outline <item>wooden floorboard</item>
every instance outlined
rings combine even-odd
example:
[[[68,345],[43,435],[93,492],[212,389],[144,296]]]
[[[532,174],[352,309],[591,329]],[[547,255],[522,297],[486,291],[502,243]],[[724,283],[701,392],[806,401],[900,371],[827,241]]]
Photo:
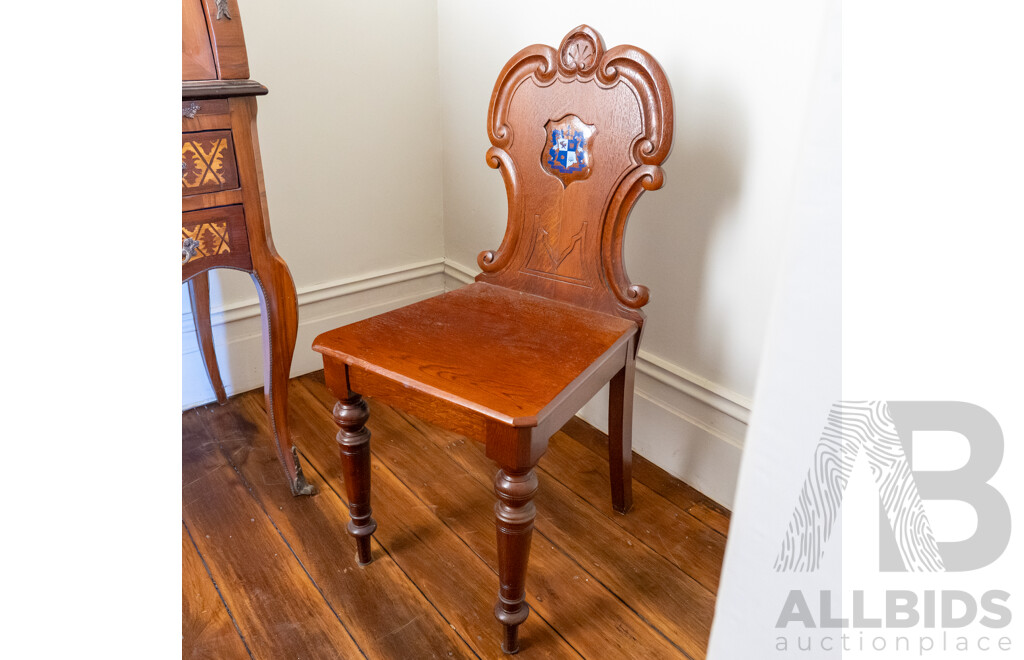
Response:
[[[304,658],[355,658],[363,656],[347,629],[306,572],[270,519],[251,495],[235,471],[225,460],[205,424],[206,418],[197,410],[183,415],[183,520],[236,622],[253,658],[280,658],[299,655]]]
[[[290,382],[290,425],[308,479],[321,489],[315,497],[292,498],[272,449],[261,391],[234,396],[225,406],[211,405],[183,412],[183,657],[499,658],[501,629],[491,614],[497,591],[493,480],[494,467],[479,445],[370,400],[374,518],[378,521],[369,567],[356,565],[353,540],[344,532],[348,517],[331,409],[333,402],[319,371]],[[605,435],[576,418],[554,436],[539,469],[538,515],[526,584],[530,615],[521,630],[522,658],[705,658],[728,522],[728,511],[643,459],[634,455],[634,509],[624,517],[611,510]]]
[[[608,494],[610,480],[608,460],[591,452],[564,432],[558,432],[551,438],[548,450],[541,462],[543,473],[558,481],[609,520],[671,562],[680,570],[693,578],[710,591],[717,591],[725,538],[689,512],[680,510],[644,483],[637,481],[633,484],[634,505],[626,516],[614,511]]]
[[[182,536],[182,639],[183,657],[192,660],[231,660],[251,657],[240,634],[207,569],[187,529],[183,523]]]
[[[729,513],[722,507],[692,487],[669,474],[643,457],[633,454],[633,480],[644,484],[681,509],[696,517],[723,536],[728,535]],[[561,430],[600,457],[607,456],[607,436],[578,417],[574,417]]]
[[[368,657],[400,657],[403,653],[416,658],[468,658],[475,657],[461,638],[445,625],[440,615],[389,556],[378,556],[370,566],[359,568],[352,546],[339,547],[338,540],[347,536],[345,528],[348,518],[346,503],[331,493],[321,497],[292,497],[287,487],[277,483],[283,474],[274,451],[264,439],[269,438],[269,425],[262,405],[264,400],[261,391],[238,396],[238,406],[214,406],[210,411],[210,426],[232,466],[240,475],[254,497],[272,520],[308,573],[349,629],[357,645]],[[401,637],[391,634],[397,630],[406,631]]]

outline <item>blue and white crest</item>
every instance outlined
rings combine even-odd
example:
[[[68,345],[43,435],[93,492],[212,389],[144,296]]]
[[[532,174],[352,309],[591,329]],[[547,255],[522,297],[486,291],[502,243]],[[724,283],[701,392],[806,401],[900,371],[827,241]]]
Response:
[[[570,174],[581,170],[585,165],[587,159],[586,144],[586,137],[580,133],[576,132],[571,129],[563,130],[555,129],[552,133],[552,146],[549,150],[549,167],[565,174]]]
[[[592,140],[596,132],[596,127],[585,123],[574,115],[568,115],[557,121],[549,121],[546,126],[548,138],[542,160],[548,171],[560,179],[565,187],[574,181],[584,179],[589,176],[592,163]]]

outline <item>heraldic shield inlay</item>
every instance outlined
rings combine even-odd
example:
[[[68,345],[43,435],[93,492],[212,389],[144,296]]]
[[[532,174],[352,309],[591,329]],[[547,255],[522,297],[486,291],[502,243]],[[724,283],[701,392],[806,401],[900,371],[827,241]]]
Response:
[[[592,142],[596,132],[596,126],[586,124],[576,115],[567,115],[561,119],[549,121],[546,125],[547,139],[545,150],[542,156],[542,163],[548,172],[559,178],[566,187],[574,181],[585,179],[590,175],[592,164]]]

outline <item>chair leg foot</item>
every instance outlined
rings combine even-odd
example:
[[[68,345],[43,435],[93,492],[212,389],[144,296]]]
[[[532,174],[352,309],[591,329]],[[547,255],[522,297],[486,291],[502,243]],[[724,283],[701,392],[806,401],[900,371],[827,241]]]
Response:
[[[494,610],[495,616],[504,628],[502,650],[507,654],[513,654],[519,651],[518,628],[528,618],[529,608],[525,601],[525,582],[536,509],[532,501],[538,487],[538,479],[533,469],[521,470],[510,470],[500,469],[495,477],[495,491],[499,499],[495,506],[498,549],[499,577],[500,581],[499,597]]]
[[[372,562],[370,538],[378,525],[371,515],[370,496],[370,431],[364,427],[369,417],[369,408],[359,394],[349,392],[349,396],[336,404],[333,411],[334,420],[340,428],[336,438],[339,445],[343,473],[351,520],[347,527],[348,532],[357,540],[357,561],[361,566]]]
[[[356,539],[356,558],[358,566],[364,566],[369,565],[372,561],[370,538],[376,528],[376,524],[374,520],[370,518],[369,525],[359,527],[354,524],[354,521],[350,521],[347,527],[348,532]]]
[[[307,482],[302,471],[301,463],[298,455],[297,448],[293,445],[291,448],[291,453],[295,470],[295,475],[293,479],[290,479],[290,486],[293,496],[313,495],[318,492],[315,485]]]
[[[529,613],[529,607],[525,602],[521,602],[519,608],[516,612],[511,614],[505,611],[502,599],[500,596],[498,601],[495,606],[495,616],[503,626],[503,636],[501,645],[502,651],[506,654],[516,654],[520,649],[519,644],[518,633],[520,624],[526,619]]]
[[[518,625],[507,625],[503,627],[503,637],[501,647],[503,653],[510,655],[518,653],[519,649],[518,631],[519,627]]]

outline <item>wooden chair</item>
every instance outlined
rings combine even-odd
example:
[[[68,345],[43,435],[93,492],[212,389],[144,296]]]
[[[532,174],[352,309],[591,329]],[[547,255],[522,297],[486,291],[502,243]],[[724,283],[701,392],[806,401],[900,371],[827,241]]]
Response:
[[[360,393],[485,443],[487,455],[499,465],[495,481],[500,590],[494,614],[504,627],[503,651],[518,651],[518,628],[527,617],[525,579],[535,511],[532,501],[539,484],[533,469],[547,448],[548,439],[610,380],[609,449],[613,506],[624,514],[631,506],[631,430],[635,356],[645,316],[640,309],[650,298],[647,288],[629,283],[621,255],[627,215],[643,190],[657,190],[664,180],[660,166],[671,148],[673,109],[668,82],[660,66],[647,52],[626,44],[606,51],[599,33],[584,25],[571,30],[557,49],[542,45],[527,46],[506,64],[495,85],[488,112],[488,165],[501,171],[508,192],[508,227],[499,249],[479,254],[481,273],[472,285],[319,335],[312,347],[323,355],[327,385],[339,400],[334,409],[351,518],[348,529],[356,539],[360,564],[371,562],[370,537],[377,526],[371,515],[368,408]]]

